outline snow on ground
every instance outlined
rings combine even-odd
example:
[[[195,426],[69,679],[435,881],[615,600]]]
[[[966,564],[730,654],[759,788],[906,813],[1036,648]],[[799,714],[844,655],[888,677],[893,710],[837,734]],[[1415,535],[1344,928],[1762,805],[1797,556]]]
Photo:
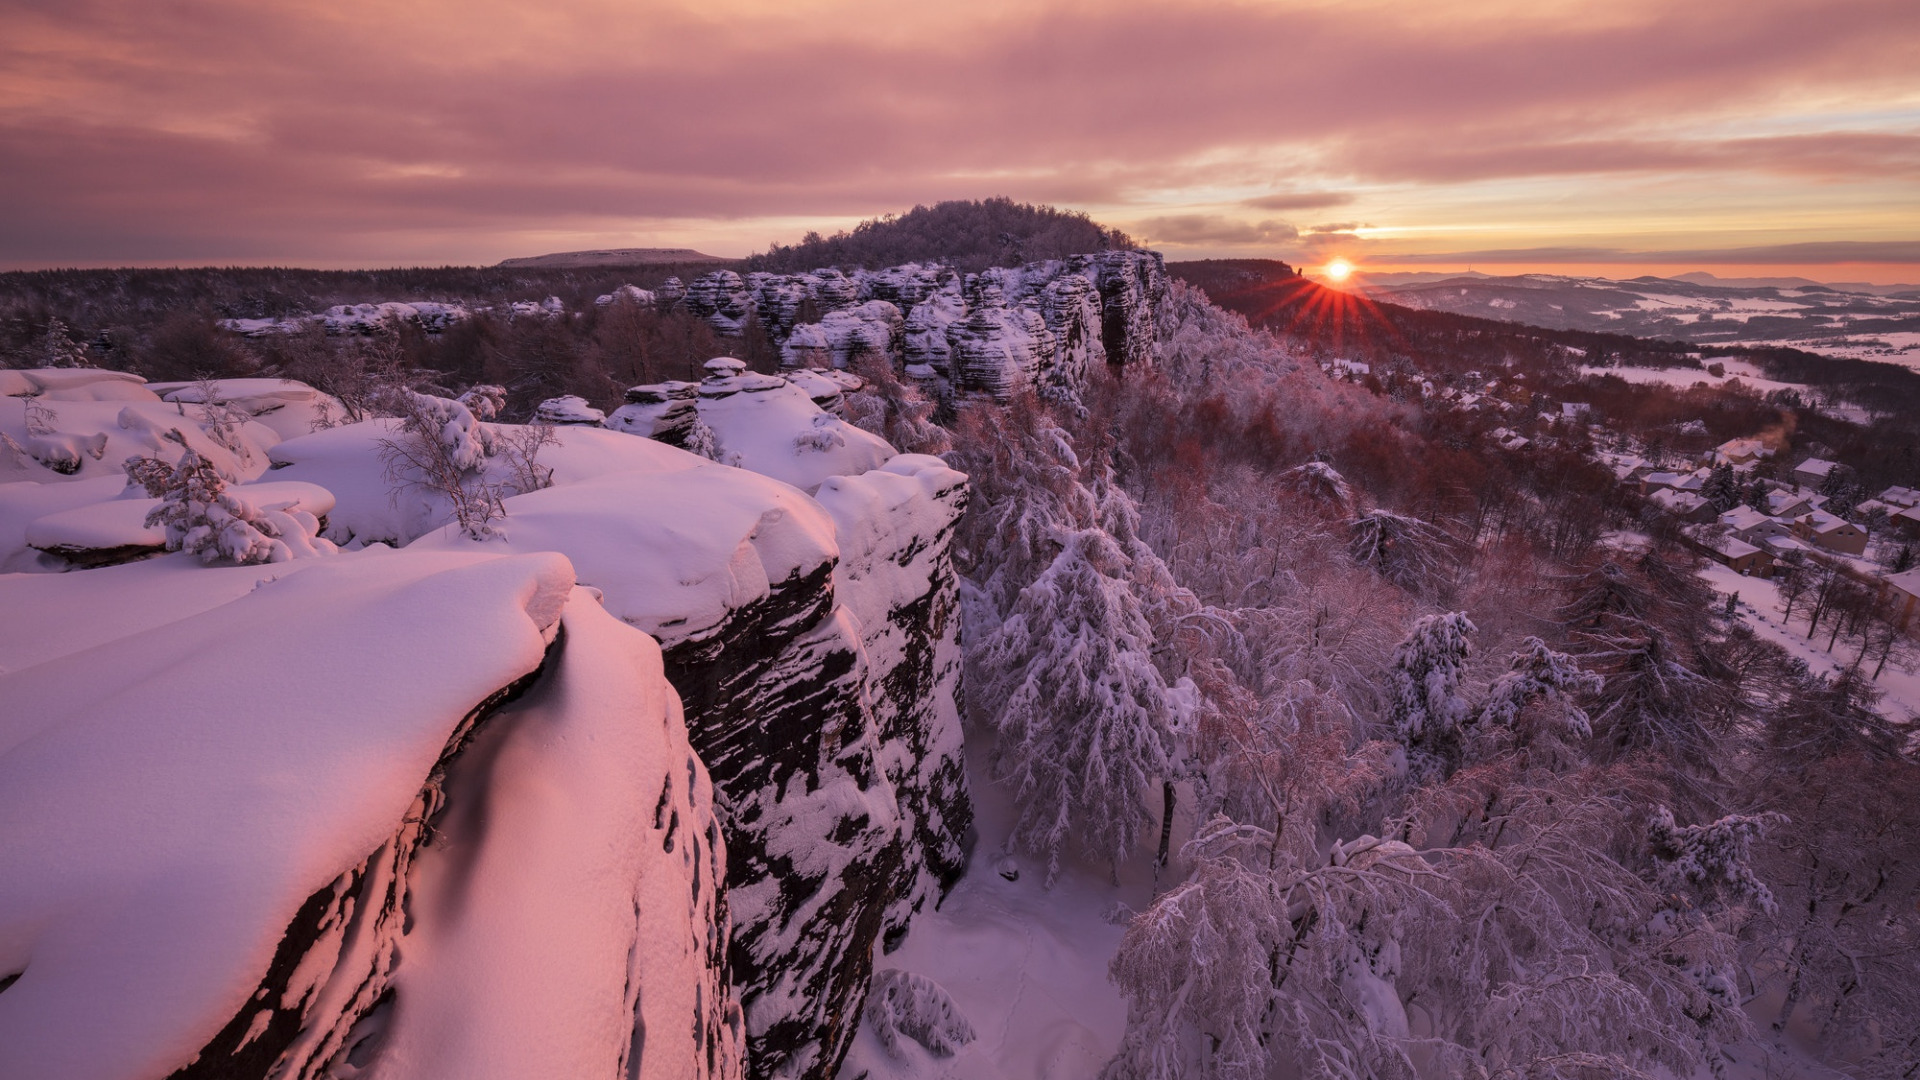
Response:
[[[98,575],[0,575],[0,609],[65,618],[65,654],[0,658],[0,854],[0,973],[20,975],[0,998],[0,1075],[95,1080],[166,1075],[186,1062],[244,1006],[305,898],[365,860],[391,836],[462,718],[490,694],[537,666],[573,584],[572,567],[559,555],[507,558],[367,552],[293,563],[252,589],[252,567],[227,575],[180,554],[125,568],[112,584],[148,583],[157,592],[93,587]],[[49,579],[69,586],[58,605],[19,603]],[[219,594],[250,588],[215,608],[181,580]],[[86,618],[58,608],[80,609],[73,589],[92,590]],[[147,624],[130,630],[118,619],[128,611]]]
[[[1795,392],[1806,398],[1822,401],[1824,411],[1836,417],[1858,423],[1868,423],[1872,418],[1858,406],[1829,400],[1826,394],[1808,385],[1782,382],[1765,377],[1755,365],[1735,360],[1715,360],[1723,364],[1727,373],[1724,378],[1716,378],[1704,369],[1669,368],[1647,368],[1627,366],[1603,368],[1584,366],[1580,369],[1583,375],[1592,376],[1610,375],[1636,385],[1659,384],[1684,389],[1700,384],[1711,386],[1725,386],[1737,380],[1747,388],[1763,394],[1782,390]]]
[[[408,550],[559,551],[570,557],[582,583],[603,591],[609,612],[668,644],[709,636],[734,611],[768,596],[774,586],[838,557],[833,521],[820,506],[789,485],[673,451],[696,467],[663,472],[628,470],[508,498],[496,539],[475,542],[451,524],[409,546]],[[589,435],[666,448],[635,436],[587,430]]]
[[[214,403],[231,405],[245,412],[286,439],[308,434],[326,423],[339,423],[345,413],[344,405],[330,395],[298,381],[275,378],[235,378],[211,381]],[[147,387],[168,402],[205,404],[206,386],[198,382],[151,383]]]
[[[1744,385],[1763,394],[1782,389],[1811,395],[1811,389],[1801,384],[1784,383],[1766,378],[1749,364],[1728,363],[1726,378],[1716,378],[1703,369],[1667,368],[1649,368],[1629,366],[1603,368],[1584,366],[1580,369],[1584,376],[1612,376],[1636,385],[1659,384],[1685,389],[1701,383],[1711,386],[1724,386],[1736,378]]]
[[[938,1058],[913,1041],[902,1039],[891,1054],[864,1021],[839,1075],[844,1079],[901,1080],[929,1077],[958,1080],[1083,1080],[1096,1075],[1119,1045],[1126,1019],[1125,1001],[1106,976],[1125,930],[1103,918],[1116,901],[1144,910],[1154,895],[1149,851],[1121,866],[1119,886],[1112,885],[1106,865],[1067,859],[1053,888],[1043,886],[1045,865],[1032,860],[1006,857],[999,848],[1015,813],[1007,791],[990,780],[984,768],[989,733],[968,729],[969,786],[974,802],[978,835],[967,872],[937,910],[922,910],[898,950],[876,958],[876,971],[898,970],[928,977],[945,989],[977,1036],[951,1057]],[[1179,871],[1169,868],[1161,884],[1175,884]],[[1018,869],[1018,881],[1005,880],[1000,869]]]
[[[34,398],[0,397],[0,432],[23,446],[33,460],[24,461],[0,447],[0,482],[23,480],[46,482],[123,475],[123,463],[131,456],[155,456],[177,464],[183,451],[164,436],[177,430],[188,445],[225,474],[244,479],[256,478],[268,468],[267,450],[282,441],[279,432],[253,419],[234,424],[228,449],[206,433],[203,406],[160,402],[144,387],[109,380],[88,386],[127,386],[152,400],[60,400],[49,394]],[[67,471],[56,471],[54,463],[60,448],[66,448]]]
[[[700,386],[697,406],[701,420],[714,432],[719,460],[781,480],[810,493],[830,476],[859,474],[880,466],[896,453],[883,439],[821,410],[803,388],[776,377],[749,372],[708,378]]]
[[[1828,636],[1824,629],[1810,642],[1806,636],[1805,601],[1796,606],[1791,627],[1785,625],[1781,617],[1778,589],[1772,580],[1743,576],[1720,564],[1709,562],[1701,574],[1721,594],[1736,593],[1740,598],[1739,614],[1761,637],[1783,646],[1790,654],[1805,661],[1813,672],[1829,677],[1854,661],[1858,645],[1842,638],[1829,653],[1826,647]],[[1920,716],[1920,670],[1908,670],[1891,659],[1875,683],[1887,694],[1878,707],[1888,717]]]
[[[1900,331],[1901,332],[1848,334],[1840,331],[1831,337],[1806,337],[1741,341],[1728,343],[1733,345],[1787,347],[1825,355],[1893,363],[1920,371],[1920,332]]]
[[[271,450],[274,480],[301,480],[326,488],[338,498],[325,535],[338,543],[386,541],[405,543],[433,530],[453,517],[448,500],[419,486],[395,485],[380,457],[380,441],[399,438],[399,420],[377,419],[323,430],[278,444]],[[554,428],[555,443],[539,450],[538,465],[551,470],[556,488],[619,472],[637,470],[659,473],[708,465],[705,459],[652,440],[583,426]],[[507,479],[503,460],[489,459],[489,479],[497,482]]]

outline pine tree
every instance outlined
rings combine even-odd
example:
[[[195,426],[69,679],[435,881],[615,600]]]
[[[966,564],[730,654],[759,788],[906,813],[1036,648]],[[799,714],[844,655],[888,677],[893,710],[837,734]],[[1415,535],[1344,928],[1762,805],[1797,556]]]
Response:
[[[1373,510],[1348,521],[1350,555],[1356,563],[1372,568],[1401,587],[1417,591],[1433,583],[1452,544],[1452,538],[1435,526],[1423,520],[1382,510]]]
[[[69,368],[91,366],[85,347],[73,341],[65,323],[57,317],[51,317],[41,336],[37,351],[38,366],[49,368]]]
[[[1590,722],[1586,713],[1571,702],[1572,695],[1599,690],[1600,678],[1583,670],[1572,656],[1551,650],[1539,637],[1528,636],[1514,654],[1509,671],[1495,680],[1477,714],[1477,719],[1503,726],[1512,726],[1527,706],[1542,702],[1560,704],[1560,723],[1583,739],[1591,734]]]
[[[1143,799],[1152,781],[1167,775],[1172,753],[1170,728],[1173,712],[1165,684],[1151,657],[1153,641],[1145,612],[1128,581],[1129,562],[1111,537],[1099,529],[1080,529],[1058,536],[1059,552],[1043,573],[1019,594],[1009,618],[982,643],[976,669],[984,673],[983,697],[1005,702],[991,720],[1000,737],[994,753],[994,774],[1014,788],[1020,811],[1008,843],[1044,857],[1050,884],[1069,840],[1115,866],[1135,848],[1153,822]]]
[[[1470,706],[1460,690],[1471,645],[1468,638],[1476,629],[1463,611],[1420,617],[1410,634],[1395,651],[1387,677],[1387,719],[1396,738],[1417,753],[1445,759],[1455,756]]]
[[[1712,506],[1716,513],[1726,512],[1741,503],[1740,486],[1731,464],[1723,463],[1714,468],[1701,491],[1701,496]]]
[[[182,460],[163,478],[148,464],[155,459],[133,459],[143,464],[131,466],[128,474],[158,493],[162,501],[147,516],[147,525],[165,527],[167,550],[195,553],[207,564],[225,559],[238,564],[281,562],[297,557],[333,553],[334,545],[318,537],[319,523],[311,513],[298,510],[261,510],[227,488],[226,480],[211,463],[185,444],[176,431],[171,437],[183,447]]]

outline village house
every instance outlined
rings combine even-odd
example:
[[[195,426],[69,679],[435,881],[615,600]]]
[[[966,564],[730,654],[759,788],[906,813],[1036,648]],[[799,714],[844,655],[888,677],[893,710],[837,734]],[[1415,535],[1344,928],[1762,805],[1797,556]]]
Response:
[[[1677,489],[1658,489],[1649,496],[1649,501],[1688,522],[1704,524],[1715,521],[1715,514],[1711,504],[1697,494]]]
[[[1743,575],[1766,578],[1771,576],[1774,564],[1773,555],[1730,534],[1719,534],[1710,529],[1686,533],[1690,545],[1708,557]]]
[[[1793,469],[1793,476],[1797,483],[1808,488],[1818,489],[1827,479],[1836,466],[1835,462],[1815,457],[1802,462]]]
[[[1771,516],[1791,518],[1811,512],[1817,508],[1816,497],[1796,491],[1774,491],[1767,496],[1768,511]]]
[[[1794,519],[1794,532],[1798,536],[1830,551],[1856,556],[1864,554],[1868,537],[1859,527],[1839,517],[1821,510],[1813,510]]]
[[[1740,506],[1719,515],[1718,522],[1726,527],[1729,533],[1750,544],[1762,544],[1771,537],[1795,537],[1795,532],[1788,524],[1748,507]]]
[[[1759,459],[1772,456],[1772,452],[1761,439],[1754,438],[1728,440],[1714,450],[1715,461],[1737,465],[1750,464]]]
[[[1920,491],[1911,488],[1900,486],[1891,486],[1878,495],[1879,500],[1892,506],[1906,508],[1912,508],[1920,505]]]

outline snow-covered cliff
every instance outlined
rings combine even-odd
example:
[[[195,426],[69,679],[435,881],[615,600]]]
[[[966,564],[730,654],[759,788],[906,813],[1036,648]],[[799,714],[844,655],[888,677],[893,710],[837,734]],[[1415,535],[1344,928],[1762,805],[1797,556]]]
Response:
[[[828,411],[857,380],[830,372],[777,379],[716,359],[704,383],[640,389],[602,427],[490,425],[446,398],[415,401],[430,426],[385,417],[284,437],[263,419],[307,399],[292,387],[200,387],[215,403],[165,403],[136,380],[97,379],[114,397],[69,405],[28,384],[0,425],[13,438],[92,440],[159,457],[161,474],[184,469],[199,445],[233,506],[304,512],[316,556],[250,566],[201,566],[145,521],[162,499],[107,471],[105,450],[63,474],[24,449],[8,458],[18,482],[0,485],[0,560],[26,571],[133,561],[81,573],[0,575],[0,602],[36,619],[0,629],[0,700],[69,704],[0,719],[0,772],[74,777],[94,754],[114,763],[77,789],[65,781],[0,791],[0,878],[30,883],[0,898],[2,1030],[46,1029],[8,1049],[23,1063],[76,1061],[71,1075],[440,1075],[456,1060],[463,1075],[831,1076],[854,1032],[879,948],[960,874],[971,817],[960,756],[956,579],[947,548],[967,497],[966,479],[936,458],[904,455]],[[200,996],[98,988],[126,963],[167,979],[149,936],[210,951]],[[408,471],[427,443],[444,443],[464,494]],[[121,875],[71,853],[110,843],[142,846]],[[83,524],[116,544],[87,552],[29,546],[29,537],[88,535]],[[159,895],[164,910],[129,914],[113,896]],[[73,1033],[118,1026],[114,1040],[69,1047]],[[114,673],[76,694],[72,686],[101,663]]]

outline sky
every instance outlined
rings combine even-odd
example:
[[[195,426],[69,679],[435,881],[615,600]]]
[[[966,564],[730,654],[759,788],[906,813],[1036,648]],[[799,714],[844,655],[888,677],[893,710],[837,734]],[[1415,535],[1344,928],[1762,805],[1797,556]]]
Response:
[[[490,263],[510,257],[609,246],[689,247],[733,257],[927,202],[998,195],[1083,210],[1175,258],[1277,258],[1312,268],[1338,256],[1375,271],[1798,274],[1822,280],[1920,281],[1920,2],[1912,0],[1211,0],[912,4],[858,0],[544,0],[0,0],[0,267],[263,264],[345,267]]]

